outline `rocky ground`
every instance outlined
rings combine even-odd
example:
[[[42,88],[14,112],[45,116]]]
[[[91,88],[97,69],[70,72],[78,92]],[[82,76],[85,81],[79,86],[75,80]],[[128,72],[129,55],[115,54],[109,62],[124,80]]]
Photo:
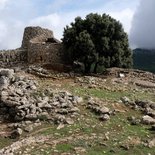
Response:
[[[115,154],[118,155],[155,155],[155,75],[151,73],[135,70],[126,70],[115,68],[109,69],[105,75],[89,76],[76,75],[72,73],[57,73],[33,66],[32,66],[24,71],[17,68],[11,69],[0,69],[0,150],[0,154],[5,155],[46,155],[50,154],[55,155],[79,155],[98,155],[102,154],[111,155]]]

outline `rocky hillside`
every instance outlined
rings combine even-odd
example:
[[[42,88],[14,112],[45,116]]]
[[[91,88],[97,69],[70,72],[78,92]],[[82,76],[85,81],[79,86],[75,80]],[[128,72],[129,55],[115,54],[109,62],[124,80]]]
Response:
[[[134,68],[139,69],[145,70],[148,71],[155,73],[155,66],[154,68],[155,64],[155,50],[139,49],[135,49],[133,52],[133,58],[134,64]]]
[[[88,76],[76,75],[73,73],[57,73],[46,70],[42,68],[32,66],[24,70],[18,69],[0,69],[0,151],[0,155],[51,155],[98,155],[102,154],[111,155],[129,155],[133,154],[140,155],[154,155],[155,145],[155,81],[155,75],[151,73],[138,70],[127,70],[116,68],[109,69],[105,75],[95,76]]]

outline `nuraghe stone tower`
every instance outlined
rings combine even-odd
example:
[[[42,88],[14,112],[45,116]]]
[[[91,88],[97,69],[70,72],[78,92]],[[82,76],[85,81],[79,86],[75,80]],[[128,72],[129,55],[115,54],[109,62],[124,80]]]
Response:
[[[48,64],[63,63],[63,50],[61,42],[54,38],[53,32],[50,30],[39,27],[26,27],[24,32],[22,44],[20,48],[13,50],[4,51],[0,51],[0,66],[3,67],[13,66],[21,63],[36,64]]]

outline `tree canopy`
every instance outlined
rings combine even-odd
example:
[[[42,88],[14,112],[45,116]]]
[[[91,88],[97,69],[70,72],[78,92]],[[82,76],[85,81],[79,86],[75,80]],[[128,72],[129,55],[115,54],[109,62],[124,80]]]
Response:
[[[99,66],[102,66],[103,68],[114,67],[119,67],[128,68],[132,66],[132,52],[130,48],[129,49],[128,36],[126,32],[125,34],[122,24],[118,21],[108,15],[104,14],[102,15],[96,14],[90,13],[92,14],[87,15],[85,19],[83,19],[80,17],[75,18],[75,21],[70,24],[72,25],[66,27],[64,30],[63,39],[62,39],[65,50],[70,62],[73,64],[76,61],[82,63],[83,63],[85,72],[88,73],[92,71],[92,72],[96,73]]]

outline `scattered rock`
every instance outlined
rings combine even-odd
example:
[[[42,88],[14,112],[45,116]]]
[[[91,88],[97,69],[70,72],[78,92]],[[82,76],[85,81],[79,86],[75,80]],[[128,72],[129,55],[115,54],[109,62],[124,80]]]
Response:
[[[135,101],[136,105],[137,105],[142,108],[146,108],[149,107],[149,102],[147,101],[137,100]]]
[[[59,124],[59,127],[58,125],[57,130],[59,130],[65,127],[65,125],[63,124]]]
[[[155,110],[154,110],[150,108],[146,108],[144,112],[144,114],[145,112],[147,116],[148,115],[152,117],[153,118],[155,118]]]
[[[155,125],[152,125],[151,130],[154,131],[155,131]]]
[[[154,124],[155,124],[155,119],[147,115],[146,115],[142,117],[142,123],[147,125]]]
[[[24,131],[29,132],[33,131],[33,127],[31,126],[27,126],[24,130]]]
[[[127,97],[125,96],[121,98],[121,101],[125,104],[126,104],[130,103],[130,99]]]
[[[106,121],[110,119],[110,115],[114,113],[115,112],[110,111],[110,109],[103,105],[101,105],[94,100],[93,98],[89,98],[88,103],[88,104],[87,108],[90,109],[98,115],[99,115],[99,119],[103,121]]]
[[[142,111],[145,116],[143,116],[141,122],[140,120],[133,117],[128,118],[128,119],[132,125],[136,125],[140,123],[140,122],[144,124],[150,125],[151,124],[155,124],[155,111],[154,109],[155,103],[151,101],[147,100],[136,100],[135,102],[131,102],[127,99],[129,98],[124,97],[122,98],[121,99],[123,103],[129,103],[126,105],[134,109]]]
[[[74,107],[70,109],[70,112],[75,113],[73,112],[78,112],[79,114],[80,110],[80,109],[76,107]]]
[[[11,133],[11,138],[14,139],[18,138],[22,135],[22,131],[23,132],[21,128],[18,128]]]
[[[30,146],[35,143],[42,143],[48,140],[49,138],[49,136],[39,136],[35,137],[29,136],[31,137],[28,137],[19,141],[15,142],[9,146],[6,147],[2,149],[0,149],[0,155],[14,155],[16,151],[23,147]]]
[[[136,125],[140,124],[141,120],[136,118],[133,116],[127,118],[131,125]]]
[[[71,118],[67,118],[66,121],[66,123],[70,125],[74,124],[74,122]]]
[[[155,147],[155,138],[153,139],[148,142],[148,147],[151,148]]]
[[[79,103],[83,102],[83,98],[78,96],[75,96],[74,99],[77,103]]]
[[[100,112],[98,113],[105,114],[109,114],[110,112],[109,108],[108,108],[104,106],[102,108],[98,110]]]
[[[0,76],[4,76],[10,79],[13,78],[14,74],[14,70],[12,69],[0,69]]]
[[[136,80],[135,83],[136,85],[144,88],[155,88],[155,83],[148,81],[140,80]]]
[[[129,145],[126,144],[124,145],[119,146],[125,150],[129,150],[130,149]]]
[[[99,116],[100,120],[106,121],[110,119],[110,116],[107,114],[103,114],[105,115],[101,115],[100,118]]]
[[[77,154],[81,154],[86,153],[86,149],[81,147],[75,147],[74,149],[76,153]]]
[[[110,139],[109,136],[109,132],[107,132],[104,134],[105,138],[104,140],[106,140],[106,141]]]

